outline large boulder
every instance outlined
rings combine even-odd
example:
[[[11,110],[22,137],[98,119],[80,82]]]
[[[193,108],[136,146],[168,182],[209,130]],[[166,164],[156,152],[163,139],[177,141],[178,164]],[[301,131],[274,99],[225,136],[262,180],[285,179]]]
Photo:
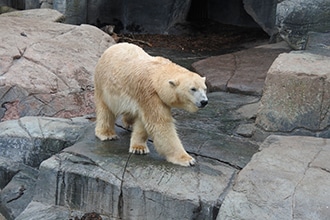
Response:
[[[248,165],[240,172],[233,187],[228,194],[221,207],[217,220],[224,220],[239,219],[270,220],[285,219],[289,220],[300,219],[306,219],[321,220],[328,219],[330,215],[329,201],[330,191],[329,185],[330,179],[330,165],[329,161],[330,153],[330,144],[328,139],[310,137],[296,136],[285,137],[272,135],[268,137],[262,145],[261,152],[255,154]]]
[[[207,2],[208,10],[207,14],[209,18],[215,21],[217,21],[221,23],[229,24],[241,26],[254,27],[258,27],[258,23],[255,22],[252,17],[248,14],[244,8],[244,5],[242,0],[221,1],[215,0],[210,0],[208,1]],[[267,17],[263,17],[263,19],[270,19],[270,16]],[[267,8],[263,7],[264,11]],[[200,10],[202,9],[196,9],[197,10],[195,11]]]
[[[2,43],[0,50],[0,71],[1,81],[0,90],[0,119],[5,120],[12,118],[16,118],[28,115],[36,115],[70,117],[92,113],[94,111],[93,96],[93,86],[92,77],[96,63],[105,49],[114,44],[114,40],[97,28],[89,25],[84,25],[78,26],[45,21],[35,18],[24,18],[8,16],[0,16],[0,40]]]
[[[53,8],[63,13],[66,17],[66,22],[72,24],[78,24],[87,23],[102,26],[106,24],[116,25],[116,31],[131,32],[158,33],[166,33],[170,27],[172,27],[175,23],[184,21],[188,12],[191,0],[156,1],[143,1],[137,2],[133,0],[125,1],[125,5],[120,1],[89,1],[85,0],[79,1],[71,1],[53,0]]]
[[[269,0],[265,1],[255,0],[243,0],[244,7],[246,11],[263,30],[271,36],[272,36],[277,33],[277,31],[275,27],[276,13],[277,0]]]
[[[330,2],[327,0],[312,1],[306,0],[285,0],[281,1],[273,0],[269,1],[249,0],[244,0],[244,7],[247,12],[259,25],[266,32],[275,40],[279,36],[283,39],[294,49],[298,50],[305,49],[308,38],[308,32],[312,31],[325,33],[330,31],[330,12],[329,14]]]
[[[330,1],[326,0],[311,1],[307,0],[286,0],[280,2],[277,6],[276,25],[279,29],[279,33],[282,38],[294,49],[300,50],[306,48],[306,44],[308,39],[308,32],[312,31],[317,32],[330,32]]]
[[[265,82],[264,93],[262,97],[259,111],[257,115],[256,124],[265,131],[270,132],[291,132],[303,134],[308,134],[326,137],[330,137],[329,129],[330,121],[330,68],[329,57],[305,52],[293,52],[280,55],[272,65],[268,72],[267,77]]]

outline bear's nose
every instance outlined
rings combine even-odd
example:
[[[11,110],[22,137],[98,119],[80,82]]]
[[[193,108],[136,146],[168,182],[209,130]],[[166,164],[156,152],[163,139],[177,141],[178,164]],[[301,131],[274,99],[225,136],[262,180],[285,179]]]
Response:
[[[208,103],[208,100],[203,100],[199,103],[201,103],[201,107],[205,107]]]

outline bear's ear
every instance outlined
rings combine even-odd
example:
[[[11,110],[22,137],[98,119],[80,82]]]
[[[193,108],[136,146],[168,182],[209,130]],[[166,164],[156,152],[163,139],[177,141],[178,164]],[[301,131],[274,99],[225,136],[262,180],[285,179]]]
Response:
[[[175,80],[170,80],[168,81],[171,86],[174,87],[178,86],[179,83]]]
[[[204,81],[205,82],[206,81],[206,77],[202,77],[202,78]]]

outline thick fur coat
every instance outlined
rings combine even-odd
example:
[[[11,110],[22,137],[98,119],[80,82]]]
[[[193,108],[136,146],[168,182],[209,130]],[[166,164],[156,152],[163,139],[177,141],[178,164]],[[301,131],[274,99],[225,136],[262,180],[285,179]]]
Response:
[[[108,48],[101,57],[96,67],[94,78],[95,89],[96,121],[95,135],[101,140],[107,140],[118,139],[114,128],[116,119],[119,115],[123,115],[123,122],[128,126],[132,126],[133,131],[131,136],[129,152],[140,154],[144,154],[149,152],[146,142],[149,136],[153,139],[155,147],[158,153],[162,155],[170,162],[184,166],[194,165],[195,161],[185,150],[177,134],[171,112],[171,108],[177,108],[184,109],[190,112],[194,112],[206,105],[208,101],[206,94],[205,78],[173,63],[169,60],[161,57],[154,57],[149,55],[139,47],[132,44],[124,43],[120,43]]]

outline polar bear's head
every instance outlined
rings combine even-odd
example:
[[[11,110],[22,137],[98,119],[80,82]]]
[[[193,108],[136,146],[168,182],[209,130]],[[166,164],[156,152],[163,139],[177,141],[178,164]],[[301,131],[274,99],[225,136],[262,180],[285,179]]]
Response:
[[[202,77],[197,74],[191,72],[189,74],[175,78],[168,81],[170,87],[174,93],[174,99],[172,100],[171,107],[181,108],[190,112],[196,112],[198,109],[203,108],[208,104],[208,99],[206,93],[207,88],[205,84],[205,77]]]

